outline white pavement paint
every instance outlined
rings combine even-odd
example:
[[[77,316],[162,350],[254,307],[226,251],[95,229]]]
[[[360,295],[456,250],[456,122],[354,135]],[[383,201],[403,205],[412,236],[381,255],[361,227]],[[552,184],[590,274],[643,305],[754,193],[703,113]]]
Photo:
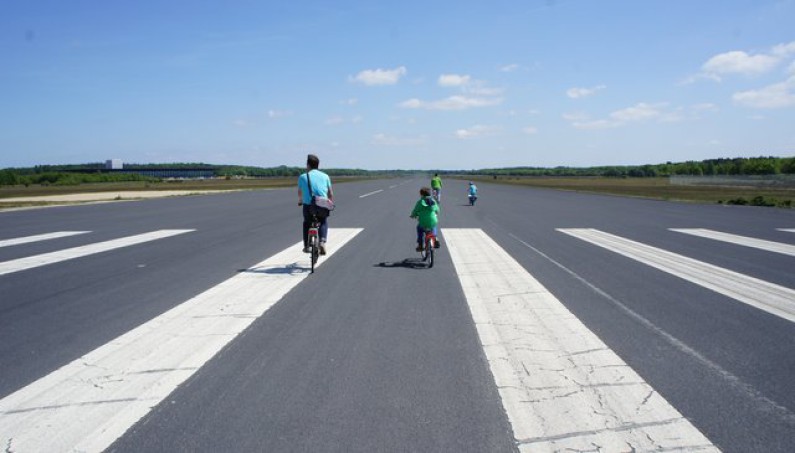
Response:
[[[0,275],[3,275],[63,261],[81,257],[164,238],[195,231],[191,229],[184,230],[160,230],[103,242],[91,244],[43,254],[8,261],[4,262],[0,262]]]
[[[11,246],[27,243],[35,242],[59,238],[82,234],[90,233],[90,231],[63,231],[61,232],[56,232],[37,235],[4,240],[0,240],[0,247]]]
[[[593,229],[557,229],[562,232],[630,258],[760,309],[790,321],[795,321],[795,290],[732,271],[677,254],[597,230]]]
[[[787,232],[791,232],[795,233],[795,228],[780,228],[777,230]]]
[[[363,195],[360,195],[359,198],[363,198],[379,193],[385,191],[382,189],[380,189]]]
[[[786,244],[777,242],[742,236],[705,229],[690,229],[670,228],[671,231],[687,234],[730,243],[777,253],[795,256],[795,245]]]
[[[308,256],[302,252],[300,242],[172,309],[18,391],[0,400],[0,443],[10,452],[62,452],[66,451],[97,452],[104,450],[240,333],[310,274]],[[334,241],[328,252],[330,256],[359,233],[362,229],[331,229],[330,236]],[[317,265],[322,265],[326,258],[322,258]]]
[[[494,241],[480,229],[443,229],[444,235],[482,344],[520,450],[529,452],[562,451],[719,451],[712,443],[581,322],[555,297]]]

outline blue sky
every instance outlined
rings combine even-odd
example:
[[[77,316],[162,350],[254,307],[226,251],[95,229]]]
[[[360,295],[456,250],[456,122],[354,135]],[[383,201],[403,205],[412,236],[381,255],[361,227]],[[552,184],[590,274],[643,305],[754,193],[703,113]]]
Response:
[[[376,169],[471,169],[511,166],[560,166],[629,165],[714,158],[795,155],[795,0],[630,0],[418,1],[382,2],[344,1],[4,1],[0,2],[0,168],[104,161],[115,157],[133,163],[198,162],[262,166],[303,165],[307,152],[319,154],[322,166]]]

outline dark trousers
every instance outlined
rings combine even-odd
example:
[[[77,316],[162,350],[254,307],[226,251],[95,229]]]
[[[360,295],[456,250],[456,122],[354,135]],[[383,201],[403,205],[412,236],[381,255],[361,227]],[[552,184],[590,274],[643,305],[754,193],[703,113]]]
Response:
[[[308,231],[311,225],[312,217],[309,212],[310,206],[305,204],[303,207],[303,240],[304,246],[308,246]],[[325,243],[327,239],[328,229],[327,218],[320,218],[319,237],[321,243]]]

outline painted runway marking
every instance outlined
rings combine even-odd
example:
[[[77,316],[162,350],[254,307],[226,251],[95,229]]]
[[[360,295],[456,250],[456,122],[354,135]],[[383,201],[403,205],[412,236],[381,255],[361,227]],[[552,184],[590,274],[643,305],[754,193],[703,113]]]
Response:
[[[50,264],[86,256],[111,250],[147,242],[190,232],[195,231],[191,229],[184,230],[162,230],[106,241],[28,257],[8,261],[4,262],[0,262],[0,275],[8,274]]]
[[[693,229],[671,228],[668,230],[682,233],[706,238],[730,243],[759,249],[772,252],[795,256],[795,246],[793,245],[742,236],[705,229]]]
[[[760,309],[790,321],[795,321],[795,290],[781,286],[680,255],[594,229],[557,229],[559,231],[630,258]]]
[[[786,232],[791,232],[795,233],[795,228],[780,228],[776,230]]]
[[[239,334],[309,275],[308,255],[302,252],[302,244],[298,243],[153,319],[18,391],[0,400],[0,442],[10,451],[103,451]],[[334,241],[328,251],[329,257],[357,235],[362,229],[331,229],[330,234]],[[316,266],[322,266],[327,258],[322,258]]]
[[[359,198],[364,198],[378,193],[383,192],[383,189],[380,189],[363,195],[360,195]]]
[[[480,229],[443,229],[443,233],[499,392],[521,451],[586,451],[598,446],[601,451],[655,451],[660,450],[719,451],[712,443],[570,312],[567,308],[494,241]]]
[[[90,233],[90,231],[63,231],[61,232],[56,232],[36,235],[4,240],[0,240],[0,247],[12,246],[21,244],[41,241],[65,237],[82,234]]]

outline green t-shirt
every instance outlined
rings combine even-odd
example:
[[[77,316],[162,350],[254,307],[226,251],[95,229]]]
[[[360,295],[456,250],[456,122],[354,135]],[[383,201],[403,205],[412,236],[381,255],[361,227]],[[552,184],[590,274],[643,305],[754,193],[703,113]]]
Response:
[[[432,178],[431,183],[431,188],[436,189],[440,189],[442,186],[442,182],[440,177],[436,176]]]
[[[438,215],[440,212],[440,205],[431,196],[418,200],[413,209],[411,215],[412,217],[416,217],[421,227],[428,229],[434,228],[438,223]]]

